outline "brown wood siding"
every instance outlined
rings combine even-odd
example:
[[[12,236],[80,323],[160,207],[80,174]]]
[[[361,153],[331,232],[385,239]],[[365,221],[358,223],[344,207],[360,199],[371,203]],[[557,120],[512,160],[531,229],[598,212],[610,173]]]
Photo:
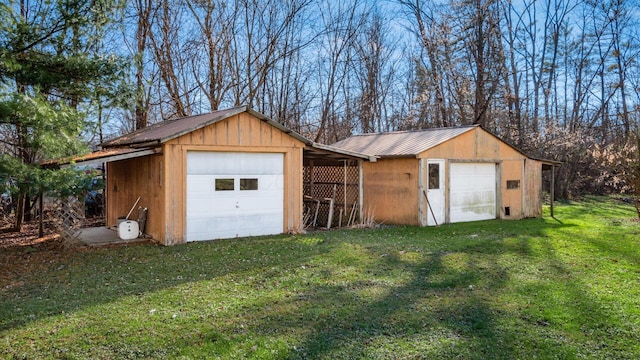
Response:
[[[542,216],[542,163],[539,161],[528,159],[525,162],[524,196],[523,213],[523,217],[538,217]]]
[[[163,150],[165,157],[165,185],[164,192],[166,199],[164,208],[166,216],[163,243],[167,245],[185,242],[186,226],[186,157],[187,151],[261,152],[284,153],[284,215],[283,232],[302,229],[302,196],[303,191],[302,178],[302,162],[304,144],[265,122],[247,113],[237,115],[169,141],[163,145]]]
[[[303,161],[303,153],[302,148],[291,148],[285,154],[284,181],[284,219],[283,230],[286,232],[301,232],[303,228],[302,220],[303,208],[303,171],[302,167]]]
[[[419,154],[419,158],[444,159],[452,159],[456,160],[467,159],[490,160],[506,160],[525,159],[526,157],[508,145],[484,130],[477,128]]]
[[[139,197],[141,198],[130,218],[137,219],[137,207],[148,207],[148,218],[145,231],[155,239],[160,239],[162,235],[163,219],[163,207],[164,193],[162,187],[162,155],[151,155],[143,157],[107,163],[107,181],[106,185],[107,195],[106,226],[116,225],[118,217],[126,216]]]
[[[519,219],[525,217],[541,216],[541,206],[539,192],[542,176],[540,163],[530,159],[496,137],[480,128],[477,128],[439,145],[420,154],[421,158],[457,160],[477,160],[481,162],[494,162],[500,165],[497,178],[500,183],[499,189],[500,193],[496,194],[499,208],[499,217],[507,219]],[[520,189],[507,189],[506,180],[520,180]],[[506,217],[504,213],[506,205],[510,207],[511,216]],[[528,168],[524,168],[526,162]]]
[[[522,178],[523,174],[523,167],[524,159],[522,160],[506,160],[501,163],[501,177],[502,205],[500,209],[500,217],[507,219],[521,219],[523,216],[522,200],[523,184]],[[518,189],[510,189],[506,186],[508,181],[518,181]],[[510,208],[510,216],[506,216],[505,211],[506,206]]]
[[[184,145],[172,144],[165,144],[163,147],[163,153],[165,154],[164,175],[166,185],[164,191],[166,200],[164,204],[165,218],[163,231],[164,236],[160,241],[166,245],[171,245],[184,242],[184,234],[186,227],[185,223],[186,205],[186,154],[183,150]]]
[[[400,158],[396,159],[381,159],[374,163],[363,162],[363,183],[364,210],[371,208],[377,222],[392,224],[398,224],[419,225],[418,193],[419,187],[419,160],[414,158]]]

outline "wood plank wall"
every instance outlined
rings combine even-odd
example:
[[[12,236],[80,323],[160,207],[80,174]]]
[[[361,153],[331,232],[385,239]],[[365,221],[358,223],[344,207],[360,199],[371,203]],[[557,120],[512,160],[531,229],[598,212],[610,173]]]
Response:
[[[373,210],[376,222],[391,224],[400,224],[419,225],[418,193],[419,187],[419,161],[415,158],[399,158],[395,159],[379,159],[376,163],[364,162],[363,167],[364,176],[363,181],[363,202],[364,208]]]
[[[164,233],[163,243],[167,245],[185,242],[186,226],[186,151],[264,152],[284,153],[284,211],[283,232],[298,230],[302,229],[302,206],[303,188],[302,171],[304,143],[292,137],[263,121],[247,113],[242,113],[164,143],[163,150],[165,157],[165,186],[164,191],[166,199],[164,207],[165,214]]]
[[[506,160],[501,163],[502,176],[500,188],[502,192],[502,205],[500,208],[500,217],[507,219],[521,219],[524,215],[522,202],[523,198],[524,185],[523,178],[523,171],[524,159],[520,160]],[[519,185],[517,189],[507,189],[507,181],[518,181]],[[505,210],[506,206],[510,208],[510,215],[506,217]]]
[[[542,216],[542,163],[536,160],[528,159],[525,162],[524,176],[525,176],[524,196],[525,202],[523,206],[523,217],[538,217]]]
[[[530,159],[515,149],[481,128],[477,128],[426,151],[418,156],[427,159],[470,160],[477,160],[481,162],[495,162],[499,167],[499,178],[500,184],[498,188],[501,193],[497,195],[500,210],[499,217],[507,219],[519,219],[524,217],[541,216],[541,206],[539,192],[542,176],[541,163]],[[520,189],[507,189],[507,180],[520,180]],[[505,216],[505,206],[510,207],[511,216]]]
[[[107,197],[106,226],[116,225],[118,218],[127,215],[137,198],[141,198],[130,218],[137,219],[137,207],[148,207],[148,218],[145,232],[158,240],[162,234],[163,218],[164,209],[162,205],[164,201],[164,193],[162,187],[162,155],[159,154],[107,163],[107,174],[106,185]]]

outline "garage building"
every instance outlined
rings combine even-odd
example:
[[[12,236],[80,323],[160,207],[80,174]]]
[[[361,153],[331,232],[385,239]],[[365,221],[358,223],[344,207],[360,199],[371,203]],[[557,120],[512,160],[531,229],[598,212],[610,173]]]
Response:
[[[517,219],[542,216],[542,169],[551,170],[553,180],[553,169],[561,164],[557,162],[531,158],[480,126],[479,125],[356,135],[331,145],[344,150],[374,155],[379,158],[377,162],[363,163],[364,207],[373,209],[377,221],[390,224],[427,225],[493,219]]]
[[[140,198],[139,205],[148,208],[145,232],[159,242],[166,245],[195,241],[298,232],[304,228],[303,163],[323,163],[345,170],[354,168],[360,172],[362,161],[375,161],[375,157],[368,156],[315,143],[245,106],[234,108],[162,122],[117,138],[102,144],[102,150],[76,160],[76,162],[106,162],[106,225],[113,226]],[[343,191],[343,175],[330,186]],[[361,207],[361,189],[351,201]],[[352,204],[344,203],[344,208],[353,208]]]

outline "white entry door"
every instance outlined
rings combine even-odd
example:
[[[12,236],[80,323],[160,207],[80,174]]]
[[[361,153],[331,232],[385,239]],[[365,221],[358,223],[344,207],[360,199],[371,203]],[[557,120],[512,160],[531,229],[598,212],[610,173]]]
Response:
[[[492,219],[496,219],[496,164],[492,163],[451,163],[449,176],[450,196],[450,222],[461,222]]]
[[[427,220],[427,226],[436,225],[444,223],[445,219],[445,171],[444,160],[440,159],[427,159],[427,211],[428,215]]]
[[[279,234],[283,232],[284,206],[283,176],[284,162],[284,155],[280,153],[199,152],[190,150],[187,154],[187,193],[186,216],[187,228],[186,241],[193,241],[264,235]]]

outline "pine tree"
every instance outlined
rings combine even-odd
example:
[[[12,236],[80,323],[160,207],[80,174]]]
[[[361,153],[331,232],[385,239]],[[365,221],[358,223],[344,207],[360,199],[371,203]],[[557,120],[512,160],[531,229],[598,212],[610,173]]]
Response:
[[[67,183],[61,183],[61,174],[39,168],[38,162],[45,159],[76,155],[86,150],[80,135],[85,126],[87,115],[82,104],[96,93],[95,88],[107,88],[112,84],[119,82],[123,75],[124,62],[117,57],[97,54],[103,30],[117,10],[117,2],[109,0],[38,0],[34,1],[21,0],[0,4],[0,190],[9,190],[17,201],[14,231],[20,231],[25,212],[30,206],[29,196],[53,189],[54,183],[58,190],[74,188],[75,176],[66,177]]]

